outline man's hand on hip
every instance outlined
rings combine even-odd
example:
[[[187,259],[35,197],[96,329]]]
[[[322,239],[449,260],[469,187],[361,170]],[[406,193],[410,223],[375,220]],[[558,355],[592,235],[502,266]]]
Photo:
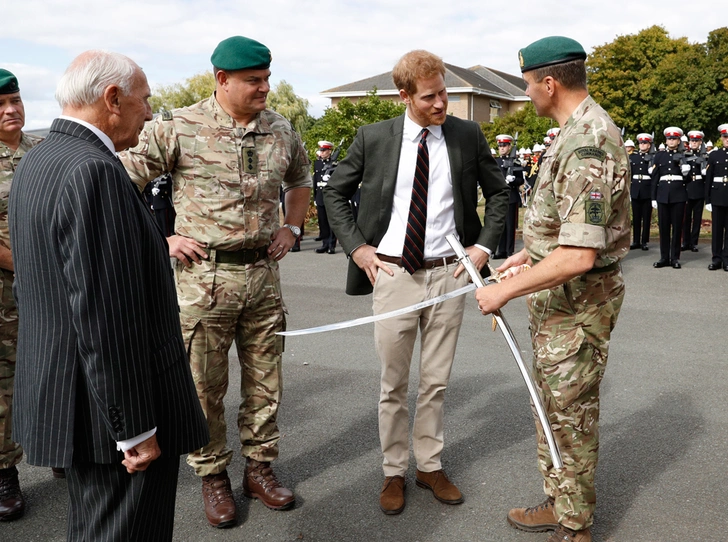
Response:
[[[479,271],[486,265],[489,259],[489,254],[486,252],[475,246],[465,247],[465,250],[469,257],[472,262]],[[459,264],[456,269],[454,273],[454,277],[457,278],[465,269],[463,265]]]
[[[363,245],[356,248],[350,255],[358,267],[365,271],[372,285],[374,285],[378,270],[380,268],[386,272],[392,277],[395,273],[383,262],[376,256],[376,247],[369,245]]]
[[[268,253],[271,258],[277,261],[282,259],[290,250],[296,242],[296,238],[292,231],[287,227],[280,227],[272,239],[268,249]]]
[[[128,473],[132,474],[135,472],[143,471],[147,469],[151,463],[162,454],[157,442],[156,435],[152,435],[151,437],[123,453],[125,458],[122,463],[126,468]]]
[[[208,256],[204,249],[205,245],[190,238],[177,235],[172,235],[166,239],[169,246],[169,256],[176,258],[187,267],[191,266],[193,261],[198,264],[204,259],[208,259]]]

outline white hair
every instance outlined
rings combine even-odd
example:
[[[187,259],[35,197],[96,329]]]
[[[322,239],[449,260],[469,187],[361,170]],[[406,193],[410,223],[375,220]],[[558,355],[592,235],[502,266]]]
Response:
[[[126,96],[131,92],[135,74],[140,69],[136,63],[126,56],[116,53],[99,50],[91,50],[81,54],[71,63],[59,81],[55,94],[56,99],[62,108],[69,106],[76,107],[88,106],[97,102],[102,96],[106,88],[111,85],[117,85]]]

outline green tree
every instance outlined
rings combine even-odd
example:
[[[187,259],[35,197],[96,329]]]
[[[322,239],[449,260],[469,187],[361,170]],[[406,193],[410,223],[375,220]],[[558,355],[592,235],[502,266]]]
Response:
[[[315,153],[319,140],[328,140],[337,145],[342,141],[340,159],[345,156],[346,150],[353,141],[359,127],[365,125],[396,117],[404,113],[405,109],[404,104],[382,99],[376,95],[376,88],[364,98],[354,103],[344,97],[335,107],[328,107],[322,116],[302,135],[311,160],[315,160]]]
[[[538,117],[535,108],[531,102],[527,102],[525,106],[519,110],[501,117],[496,118],[493,123],[485,122],[481,123],[481,129],[492,148],[495,148],[496,142],[496,136],[499,134],[507,134],[515,137],[516,132],[518,132],[518,148],[531,148],[537,143],[542,143],[548,129],[557,124],[550,119],[542,117]]]
[[[312,124],[312,117],[308,114],[309,101],[296,95],[292,86],[284,80],[281,80],[274,90],[270,91],[267,98],[267,104],[269,108],[277,112],[288,120],[299,134],[303,134]]]
[[[156,88],[149,100],[153,112],[156,113],[163,109],[167,110],[189,106],[211,96],[215,89],[215,80],[211,71],[207,71],[193,76],[187,79],[184,84],[178,83],[167,86],[160,86]]]

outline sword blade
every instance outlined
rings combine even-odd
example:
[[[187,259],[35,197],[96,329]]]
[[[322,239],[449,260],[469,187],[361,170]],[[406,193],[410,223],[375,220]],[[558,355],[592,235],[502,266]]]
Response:
[[[558,469],[563,468],[563,463],[558,445],[555,439],[541,396],[521,355],[520,349],[511,329],[500,310],[492,313],[513,355],[526,385],[548,445],[553,465]],[[461,243],[454,235],[450,233],[446,239],[458,256],[459,260],[471,277],[472,281],[480,287],[488,286],[486,282],[470,259]]]
[[[277,335],[288,336],[296,336],[313,334],[358,326],[379,321],[419,310],[442,302],[465,294],[472,291],[476,288],[475,284],[469,284],[464,287],[428,300],[423,301],[403,308],[376,315],[310,328],[290,331],[277,332]]]

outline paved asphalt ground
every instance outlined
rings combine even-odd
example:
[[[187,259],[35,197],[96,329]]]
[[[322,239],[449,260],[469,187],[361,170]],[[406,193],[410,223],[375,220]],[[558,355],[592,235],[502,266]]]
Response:
[[[527,534],[511,529],[504,520],[508,508],[539,503],[543,498],[536,465],[533,424],[526,389],[501,334],[490,331],[490,319],[479,315],[473,294],[469,295],[446,404],[444,467],[466,497],[462,506],[444,506],[414,484],[414,463],[407,474],[407,507],[400,516],[384,516],[377,506],[382,477],[377,427],[379,365],[373,349],[372,325],[311,336],[288,338],[284,361],[285,392],[279,421],[283,435],[276,472],[298,497],[294,510],[275,513],[241,495],[243,462],[237,454],[229,470],[239,508],[239,527],[217,531],[206,524],[198,481],[183,461],[178,492],[175,541],[377,541],[432,542],[436,541],[535,542],[545,540],[546,534]],[[728,524],[727,504],[728,426],[726,411],[726,349],[728,272],[708,272],[710,246],[703,243],[698,254],[683,254],[683,270],[651,268],[658,255],[655,241],[648,252],[632,251],[623,263],[628,292],[613,339],[602,395],[602,447],[597,479],[598,504],[593,535],[597,542],[725,541]],[[337,255],[315,254],[316,242],[305,239],[300,253],[290,254],[280,263],[284,294],[289,313],[289,330],[371,315],[371,297],[349,297],[344,294],[346,259],[339,249]],[[33,467],[20,464],[21,481],[29,506],[22,520],[0,525],[0,541],[65,541],[66,481],[52,479],[50,469]],[[504,310],[526,357],[530,358],[525,302],[516,299]],[[228,437],[237,451],[235,425],[240,370],[233,368],[227,400]],[[417,371],[413,363],[410,404],[413,413]]]

